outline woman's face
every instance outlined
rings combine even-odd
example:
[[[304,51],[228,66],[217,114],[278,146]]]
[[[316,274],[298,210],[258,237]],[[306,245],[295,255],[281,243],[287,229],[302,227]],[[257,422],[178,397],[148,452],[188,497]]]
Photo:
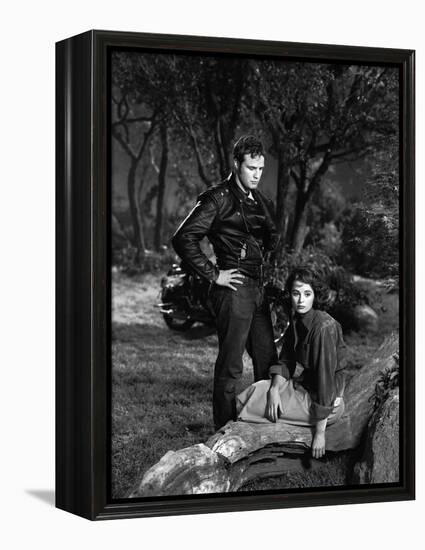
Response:
[[[295,280],[292,286],[291,297],[292,306],[294,311],[300,314],[305,314],[312,309],[313,304],[314,300],[314,292],[311,286],[301,281]]]

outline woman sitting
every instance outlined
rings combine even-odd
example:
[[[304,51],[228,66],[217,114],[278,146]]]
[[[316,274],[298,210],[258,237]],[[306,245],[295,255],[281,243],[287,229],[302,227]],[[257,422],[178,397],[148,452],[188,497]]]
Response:
[[[321,281],[313,270],[302,267],[293,271],[288,278],[285,287],[292,307],[291,320],[283,338],[283,343],[278,364],[270,366],[269,373],[272,379],[257,382],[237,396],[238,420],[250,422],[273,422],[282,421],[288,424],[313,427],[312,456],[318,459],[325,454],[325,427],[339,420],[344,411],[343,393],[344,379],[340,358],[340,352],[344,345],[340,324],[326,312],[321,310],[326,304],[328,293]]]

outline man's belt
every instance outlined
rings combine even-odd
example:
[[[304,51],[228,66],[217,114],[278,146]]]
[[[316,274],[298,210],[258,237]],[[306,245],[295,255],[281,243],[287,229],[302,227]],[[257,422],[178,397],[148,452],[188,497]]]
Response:
[[[244,275],[256,280],[263,280],[263,266],[261,265],[259,266],[254,266],[250,267],[244,266],[239,266],[239,271]]]

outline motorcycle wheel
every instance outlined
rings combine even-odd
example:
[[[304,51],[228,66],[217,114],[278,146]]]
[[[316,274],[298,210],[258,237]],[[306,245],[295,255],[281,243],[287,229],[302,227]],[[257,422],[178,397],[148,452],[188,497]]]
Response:
[[[194,323],[194,321],[190,320],[182,320],[176,319],[169,315],[163,314],[163,316],[164,320],[168,327],[172,330],[183,332],[188,330]]]

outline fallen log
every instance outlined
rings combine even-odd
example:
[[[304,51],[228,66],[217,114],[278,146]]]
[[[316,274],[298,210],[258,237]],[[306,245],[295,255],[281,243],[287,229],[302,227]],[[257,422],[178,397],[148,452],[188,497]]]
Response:
[[[296,427],[280,421],[276,423],[259,424],[243,422],[229,422],[205,443],[166,453],[161,460],[147,471],[141,480],[137,482],[128,497],[136,497],[231,492],[236,491],[249,481],[275,476],[291,471],[302,471],[306,468],[305,459],[311,445],[314,430],[304,427]],[[376,384],[382,371],[394,365],[394,357],[398,352],[398,338],[394,335],[386,339],[373,358],[353,375],[347,384],[344,396],[346,406],[344,414],[339,422],[326,429],[326,451],[338,452],[356,448],[359,444],[365,429],[373,412],[373,398]],[[324,463],[320,460],[309,459],[308,468],[315,468]]]

